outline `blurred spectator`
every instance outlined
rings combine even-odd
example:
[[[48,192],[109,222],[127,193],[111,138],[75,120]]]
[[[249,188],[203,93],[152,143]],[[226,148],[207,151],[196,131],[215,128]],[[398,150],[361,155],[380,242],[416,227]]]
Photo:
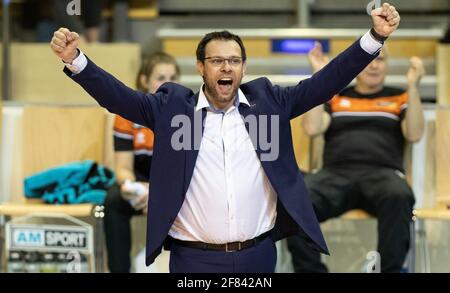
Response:
[[[306,175],[305,180],[318,220],[322,222],[353,209],[363,209],[378,219],[378,250],[380,254],[381,268],[375,268],[384,272],[401,272],[410,244],[410,234],[409,227],[412,216],[412,211],[415,200],[412,190],[405,179],[404,170],[403,153],[405,141],[416,142],[421,138],[424,130],[424,117],[418,87],[425,70],[422,62],[417,56],[410,59],[411,64],[407,74],[408,86],[407,91],[401,89],[385,86],[384,82],[387,70],[387,54],[384,48],[378,57],[373,61],[358,75],[356,85],[345,89],[326,104],[317,107],[304,114],[303,127],[306,133],[311,136],[324,134],[325,146],[323,157],[324,165],[318,172]],[[326,272],[327,268],[320,262],[320,253],[312,250],[303,235],[288,237],[288,246],[292,254],[295,272]],[[310,63],[316,73],[328,63],[328,59],[323,53],[319,42],[309,55]]]
[[[57,27],[65,27],[70,30],[80,32],[80,36],[83,36],[85,40],[90,43],[99,41],[100,34],[101,12],[103,4],[103,0],[80,0],[81,4],[81,17],[72,16],[67,13],[67,7],[72,0],[52,0],[53,14],[55,23]]]
[[[27,0],[22,7],[22,28],[30,32],[21,37],[26,41],[50,42],[54,31],[61,27],[65,27],[75,31],[79,32],[82,37],[83,41],[90,42],[98,42],[100,37],[101,13],[103,6],[103,0],[80,0],[81,8],[81,16],[67,14],[67,8],[71,0]]]

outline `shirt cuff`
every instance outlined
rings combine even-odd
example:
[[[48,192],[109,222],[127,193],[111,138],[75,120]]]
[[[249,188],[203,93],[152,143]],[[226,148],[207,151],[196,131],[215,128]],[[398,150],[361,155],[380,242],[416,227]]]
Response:
[[[368,53],[372,55],[374,55],[380,51],[383,46],[383,44],[376,40],[371,36],[370,31],[369,31],[361,37],[360,41],[360,45],[364,51],[365,50]]]
[[[84,69],[87,65],[87,59],[86,57],[80,49],[79,51],[79,56],[72,61],[72,63],[65,63],[65,66],[75,75],[79,73],[84,70]]]

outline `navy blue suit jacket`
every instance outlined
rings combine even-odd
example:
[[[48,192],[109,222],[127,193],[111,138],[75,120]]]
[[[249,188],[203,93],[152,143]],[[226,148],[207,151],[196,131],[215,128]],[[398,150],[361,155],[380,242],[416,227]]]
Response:
[[[171,136],[179,128],[171,127],[171,120],[176,115],[183,114],[193,119],[197,97],[191,90],[181,85],[170,83],[163,84],[155,94],[146,94],[130,89],[88,59],[88,65],[81,73],[74,75],[65,67],[66,74],[79,84],[102,106],[114,113],[153,130],[155,134],[154,149],[150,179],[147,228],[146,265],[151,264],[161,251],[165,239],[181,207],[192,176],[198,152],[198,146],[192,150],[174,150],[171,145]],[[311,245],[322,252],[329,253],[314,211],[302,175],[295,160],[292,142],[290,120],[327,101],[351,82],[375,57],[362,49],[358,40],[321,70],[310,78],[302,81],[295,86],[285,87],[273,86],[267,78],[260,78],[241,85],[241,89],[252,106],[239,105],[239,113],[245,117],[249,115],[279,115],[279,157],[273,161],[261,161],[262,166],[278,197],[276,224],[270,237],[275,241],[295,233],[304,232],[310,237]],[[264,151],[258,143],[256,151],[259,158]],[[269,142],[271,125],[269,118],[268,129]],[[192,122],[191,132],[195,127]]]

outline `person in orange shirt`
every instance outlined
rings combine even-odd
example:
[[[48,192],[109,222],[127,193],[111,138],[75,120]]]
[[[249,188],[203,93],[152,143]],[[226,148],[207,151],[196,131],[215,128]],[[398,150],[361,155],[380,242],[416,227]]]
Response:
[[[149,177],[152,159],[154,135],[152,130],[127,120],[117,114],[114,124],[114,147],[115,171],[117,182],[109,191],[105,201],[105,216],[104,220],[109,272],[130,272],[131,266],[130,256],[131,244],[131,238],[130,221],[132,216],[147,213],[148,191]],[[173,57],[164,53],[156,53],[144,59],[136,78],[136,88],[144,92],[154,93],[164,82],[177,82],[180,74],[180,68]]]
[[[417,57],[412,57],[407,75],[408,87],[407,91],[397,88],[389,87],[384,84],[387,68],[387,52],[384,47],[379,56],[366,67],[357,77],[356,85],[343,90],[325,105],[321,105],[304,114],[303,127],[306,133],[313,137],[323,134],[325,141],[322,170],[305,175],[305,182],[313,203],[317,218],[321,222],[340,215],[351,209],[363,209],[378,219],[378,250],[380,254],[381,272],[400,272],[410,245],[409,224],[412,218],[412,211],[415,200],[413,193],[405,178],[404,171],[403,152],[405,141],[413,143],[420,140],[424,131],[424,116],[418,89],[421,78],[425,73],[422,61]],[[295,272],[326,272],[327,268],[320,260],[320,254],[310,249],[302,234],[288,238],[288,247],[291,252]],[[323,53],[319,42],[308,56],[314,72],[318,71],[328,63],[328,59]]]

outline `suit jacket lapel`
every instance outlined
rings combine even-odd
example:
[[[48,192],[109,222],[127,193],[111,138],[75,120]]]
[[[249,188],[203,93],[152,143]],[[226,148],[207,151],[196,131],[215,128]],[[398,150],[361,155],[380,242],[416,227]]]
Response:
[[[186,114],[191,122],[191,149],[185,151],[185,170],[184,187],[183,194],[185,195],[191,181],[203,134],[205,118],[207,113],[205,108],[200,111],[195,111],[195,107],[197,103],[199,94],[198,93],[192,97],[190,108],[189,106]],[[249,123],[245,123],[246,130],[249,134],[258,157],[261,160],[261,150],[258,142],[259,132],[259,126],[260,112],[255,101],[250,94],[245,94],[250,106],[243,104],[239,104],[239,112],[243,117],[245,122],[248,116],[250,120],[256,118],[256,129],[250,130]],[[269,161],[261,161],[261,163],[270,181],[272,173],[272,167]],[[262,129],[267,132],[270,128],[270,118],[267,123],[268,129]],[[249,115],[254,115],[254,118],[249,117]],[[252,131],[253,135],[249,133]],[[269,117],[265,117],[267,120]]]
[[[250,106],[241,104],[239,106],[239,112],[243,117],[244,121],[256,121],[256,129],[250,129],[249,123],[245,123],[246,129],[251,139],[257,155],[267,176],[271,181],[272,171],[272,164],[268,161],[261,161],[261,150],[259,141],[260,137],[260,131],[268,131],[267,135],[270,135],[271,124],[270,123],[270,118],[266,115],[265,117],[261,117],[262,114],[259,106],[253,96],[247,93],[244,93],[246,97],[249,102]],[[260,130],[260,119],[268,119],[267,124],[267,129]],[[249,115],[253,115],[255,117],[249,117]]]
[[[201,141],[203,134],[204,127],[204,123],[206,116],[206,112],[205,108],[200,111],[195,111],[195,107],[197,103],[199,94],[198,93],[193,96],[190,107],[188,107],[186,114],[188,116],[191,126],[190,138],[191,142],[191,147],[189,150],[185,150],[185,167],[184,178],[183,195],[185,195],[191,181],[196,161],[200,147]]]
[[[248,122],[253,120],[254,118],[258,119],[258,109],[256,103],[256,101],[251,97],[253,96],[246,93],[245,92],[245,97],[246,97],[250,105],[251,106],[244,104],[239,104],[239,112],[242,116],[244,120],[244,124],[248,133],[249,133],[251,139],[254,147],[259,158],[260,152],[259,146],[257,141],[258,133],[258,127],[255,128],[257,129],[249,129],[250,125]],[[258,122],[256,119],[256,124],[258,124]],[[254,115],[251,118],[250,115]],[[247,123],[245,122],[248,121]]]

